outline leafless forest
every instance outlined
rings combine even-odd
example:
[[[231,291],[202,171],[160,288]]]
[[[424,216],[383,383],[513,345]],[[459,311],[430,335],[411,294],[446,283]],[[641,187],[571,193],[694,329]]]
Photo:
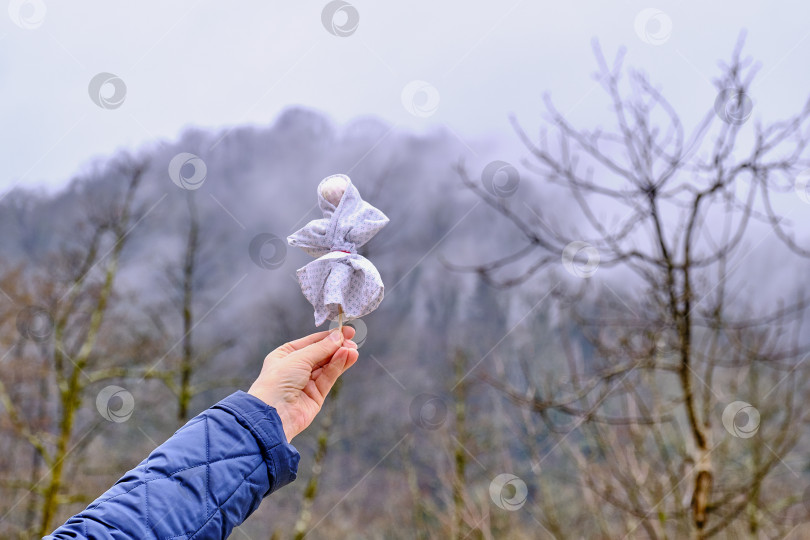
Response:
[[[28,538],[45,534],[83,508],[193,416],[236,389],[247,389],[267,353],[284,342],[318,330],[292,274],[308,257],[285,246],[285,237],[316,214],[314,187],[326,175],[343,171],[392,222],[364,248],[383,274],[387,296],[377,311],[356,323],[361,359],[334,390],[316,422],[293,443],[302,454],[297,481],[269,497],[233,538],[419,538],[800,538],[810,535],[807,414],[810,345],[805,284],[810,261],[810,102],[790,118],[762,118],[757,112],[754,89],[759,67],[741,41],[716,70],[717,99],[697,122],[686,122],[667,98],[670,92],[624,61],[622,53],[594,48],[595,77],[601,93],[593,102],[611,111],[612,123],[575,126],[547,95],[537,112],[544,126],[539,134],[525,130],[522,118],[510,118],[523,160],[512,163],[479,154],[445,129],[418,136],[366,117],[341,126],[312,110],[291,106],[271,126],[184,132],[182,137],[101,158],[53,194],[16,187],[0,203],[0,537]]]

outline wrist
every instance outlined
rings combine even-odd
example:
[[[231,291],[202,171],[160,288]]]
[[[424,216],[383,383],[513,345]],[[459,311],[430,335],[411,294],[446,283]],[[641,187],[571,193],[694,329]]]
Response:
[[[293,424],[290,416],[284,407],[279,405],[277,400],[272,399],[272,397],[252,386],[247,392],[247,393],[259,399],[275,410],[281,422],[283,431],[288,444],[296,434],[293,430]]]
[[[291,419],[284,409],[277,407],[272,404],[270,404],[276,411],[281,421],[283,430],[288,443],[291,442],[292,439],[297,433],[294,432],[292,428],[293,425]]]

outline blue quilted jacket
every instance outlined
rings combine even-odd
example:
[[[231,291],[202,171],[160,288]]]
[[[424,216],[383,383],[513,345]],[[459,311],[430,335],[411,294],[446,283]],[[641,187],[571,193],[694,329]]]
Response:
[[[192,419],[83,511],[70,519],[45,539],[91,538],[96,539],[223,539],[256,510],[264,497],[295,479],[300,454],[286,439],[276,410],[253,396],[239,390]]]

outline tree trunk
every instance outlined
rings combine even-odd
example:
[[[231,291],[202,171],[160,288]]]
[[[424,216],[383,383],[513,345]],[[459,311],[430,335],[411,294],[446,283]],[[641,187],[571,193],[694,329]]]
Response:
[[[302,505],[298,520],[295,525],[294,540],[301,540],[305,537],[311,517],[311,512],[318,490],[318,483],[323,470],[323,465],[328,449],[328,441],[333,422],[333,417],[336,407],[334,402],[337,398],[342,384],[341,379],[337,379],[329,395],[332,403],[328,411],[323,415],[317,441],[317,446],[311,470],[311,476],[304,491]]]

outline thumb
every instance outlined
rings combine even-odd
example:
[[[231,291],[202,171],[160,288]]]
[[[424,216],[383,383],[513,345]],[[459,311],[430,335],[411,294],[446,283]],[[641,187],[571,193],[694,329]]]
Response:
[[[339,330],[334,330],[321,340],[311,344],[301,349],[290,355],[308,362],[313,368],[328,361],[340,347],[344,340],[344,334]]]

